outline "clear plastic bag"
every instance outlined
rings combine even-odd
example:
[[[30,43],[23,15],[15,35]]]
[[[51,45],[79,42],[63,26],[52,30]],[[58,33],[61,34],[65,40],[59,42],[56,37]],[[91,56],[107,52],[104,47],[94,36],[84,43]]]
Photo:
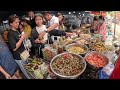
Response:
[[[114,64],[112,62],[108,62],[110,63],[105,67],[101,70],[107,75],[110,76],[114,68]]]
[[[43,55],[43,59],[47,61],[51,61],[53,57],[57,55],[57,50],[52,48],[52,47],[49,46],[51,45],[46,45],[42,50]]]
[[[108,62],[110,63],[100,71],[99,72],[99,79],[109,79],[110,76],[114,68],[114,64],[112,62]]]
[[[24,47],[31,48],[32,46],[31,41],[29,39],[25,39],[24,42]]]

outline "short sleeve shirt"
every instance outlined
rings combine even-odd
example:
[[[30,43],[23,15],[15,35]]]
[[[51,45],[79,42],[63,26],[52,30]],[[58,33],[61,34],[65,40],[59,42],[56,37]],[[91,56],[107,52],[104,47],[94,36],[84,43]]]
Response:
[[[19,40],[20,38],[20,33],[17,31],[9,30],[8,33],[8,42],[13,55],[14,59],[21,59],[20,56],[20,52],[21,54],[24,50],[25,49],[23,44],[22,42],[21,46],[15,51],[12,50],[16,48],[16,44]]]
[[[57,17],[53,16],[52,19],[48,22],[48,26],[49,28],[52,24],[57,23],[59,24],[59,19]],[[57,29],[58,31],[59,28],[59,26],[54,29]]]
[[[42,27],[37,27],[36,25],[36,29],[39,34],[42,32],[47,30],[45,25],[40,26]],[[47,33],[46,33],[43,38],[45,39],[43,40],[47,40]]]

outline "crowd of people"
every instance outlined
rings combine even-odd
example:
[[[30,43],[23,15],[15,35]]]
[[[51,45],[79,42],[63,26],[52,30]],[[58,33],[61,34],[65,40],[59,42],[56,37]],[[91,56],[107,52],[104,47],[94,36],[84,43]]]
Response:
[[[6,53],[2,52],[0,54],[3,56],[1,57],[0,58],[0,70],[5,78],[21,78],[20,76],[19,69],[16,63],[20,64],[19,63],[19,60],[21,60],[21,53],[27,48],[32,49],[29,51],[30,55],[31,56],[38,56],[39,58],[43,58],[41,49],[45,46],[44,45],[47,43],[48,39],[50,39],[51,42],[49,43],[53,43],[52,39],[51,38],[48,38],[48,32],[52,38],[53,34],[55,36],[62,36],[69,35],[64,30],[64,29],[60,29],[61,26],[63,28],[62,19],[62,14],[59,13],[58,18],[57,16],[53,16],[51,12],[49,11],[44,12],[43,14],[37,13],[36,14],[32,11],[29,11],[28,13],[27,11],[28,17],[23,18],[19,18],[16,14],[12,15],[10,15],[8,19],[10,27],[10,30],[8,30],[8,36],[7,34],[8,40],[8,44],[9,48],[6,47],[8,51],[5,52],[10,53],[11,53],[10,55],[6,56]],[[30,48],[25,45],[25,40],[30,40],[32,47]],[[10,61],[6,62],[5,61],[4,59],[8,60],[6,59],[11,58]],[[15,77],[14,75],[16,71],[16,67],[17,69],[17,76]],[[8,67],[4,67],[7,65],[8,65]],[[48,22],[47,24],[46,26],[46,22]],[[0,44],[2,44],[1,42]],[[3,47],[2,45],[1,47]]]
[[[15,78],[19,79],[21,78],[19,68],[17,64],[21,58],[21,53],[25,51],[26,49],[27,48],[30,54],[30,57],[33,58],[33,56],[40,57],[38,58],[43,58],[42,52],[42,48],[44,48],[45,44],[49,42],[50,43],[52,44],[55,41],[51,38],[53,38],[56,36],[70,36],[73,34],[69,32],[64,31],[67,29],[64,23],[65,23],[65,20],[63,16],[60,12],[55,16],[49,11],[45,11],[41,14],[42,13],[36,13],[36,14],[32,11],[27,11],[28,17],[20,18],[15,14],[14,15],[10,15],[8,19],[10,27],[10,29],[8,32],[8,42],[9,50],[7,47],[5,49],[8,54],[9,52],[9,55],[6,55],[6,53],[0,52],[0,71],[6,79],[11,79],[9,78],[17,79]],[[99,17],[95,16],[92,23],[87,22],[85,23],[91,24],[91,28],[90,28],[92,33],[102,34],[102,37],[104,41],[107,36],[107,27],[105,23],[104,17],[100,16]],[[31,45],[27,45],[26,46],[25,41],[29,40],[31,43]],[[0,45],[3,45],[3,46],[0,46],[0,47],[4,47],[6,46],[1,43],[0,41]],[[7,60],[9,61],[4,61]],[[85,24],[84,22],[83,24]],[[0,48],[0,50],[2,49]],[[5,48],[2,48],[3,49]]]

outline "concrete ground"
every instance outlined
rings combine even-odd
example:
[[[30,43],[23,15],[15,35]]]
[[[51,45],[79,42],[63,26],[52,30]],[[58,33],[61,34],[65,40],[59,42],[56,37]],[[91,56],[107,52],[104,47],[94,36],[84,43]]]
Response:
[[[116,24],[115,35],[116,38],[119,39],[120,39],[120,25]],[[114,33],[114,23],[112,23],[112,30]]]

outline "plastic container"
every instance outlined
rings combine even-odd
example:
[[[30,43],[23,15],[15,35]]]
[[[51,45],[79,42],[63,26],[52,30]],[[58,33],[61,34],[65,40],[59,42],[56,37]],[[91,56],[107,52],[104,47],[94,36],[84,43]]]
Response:
[[[23,73],[27,79],[36,79],[34,77],[30,76],[26,70],[25,71],[24,64],[27,64],[27,61],[19,60],[15,60],[18,65]]]

